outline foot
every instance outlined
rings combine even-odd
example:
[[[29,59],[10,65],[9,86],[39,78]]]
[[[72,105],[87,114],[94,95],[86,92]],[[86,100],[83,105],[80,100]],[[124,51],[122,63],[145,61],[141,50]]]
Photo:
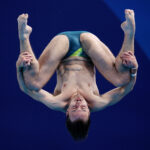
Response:
[[[31,27],[27,25],[28,14],[23,14],[19,16],[17,20],[18,22],[18,28],[19,38],[20,40],[24,40],[28,38],[29,38],[30,35],[32,31],[32,28]]]
[[[121,27],[125,34],[133,34],[134,36],[135,32],[135,24],[134,11],[129,9],[125,9],[125,16],[126,20],[121,24]]]

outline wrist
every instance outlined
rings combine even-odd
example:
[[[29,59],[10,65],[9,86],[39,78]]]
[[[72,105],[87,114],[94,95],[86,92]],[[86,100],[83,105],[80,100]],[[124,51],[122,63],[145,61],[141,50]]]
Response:
[[[132,68],[130,68],[130,73],[133,74],[137,73],[138,68],[136,67]]]
[[[137,73],[133,73],[135,74],[131,74],[130,73],[131,77],[136,77],[137,75]]]
[[[131,77],[136,77],[137,75],[137,68],[135,67],[136,68],[132,68],[131,67],[130,72]]]
[[[19,34],[19,40],[22,42],[29,40],[29,36],[27,36],[24,34]]]

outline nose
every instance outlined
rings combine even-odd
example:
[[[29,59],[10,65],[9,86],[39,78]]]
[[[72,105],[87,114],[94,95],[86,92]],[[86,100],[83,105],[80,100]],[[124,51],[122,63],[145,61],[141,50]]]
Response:
[[[78,101],[81,101],[81,98],[79,97],[78,96],[76,100]]]
[[[79,99],[77,101],[76,99],[76,104],[78,107],[81,103],[81,100]]]

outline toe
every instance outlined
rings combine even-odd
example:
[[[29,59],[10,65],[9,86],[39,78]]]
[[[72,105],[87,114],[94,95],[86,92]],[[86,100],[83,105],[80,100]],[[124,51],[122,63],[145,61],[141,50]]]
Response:
[[[24,14],[24,16],[27,20],[28,17],[28,14],[26,14],[28,13]]]

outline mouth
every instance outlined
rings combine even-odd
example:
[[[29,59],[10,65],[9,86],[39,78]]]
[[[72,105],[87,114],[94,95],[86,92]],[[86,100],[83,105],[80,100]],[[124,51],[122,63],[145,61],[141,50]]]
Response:
[[[76,96],[75,101],[81,101],[83,100],[79,97],[77,97]]]

